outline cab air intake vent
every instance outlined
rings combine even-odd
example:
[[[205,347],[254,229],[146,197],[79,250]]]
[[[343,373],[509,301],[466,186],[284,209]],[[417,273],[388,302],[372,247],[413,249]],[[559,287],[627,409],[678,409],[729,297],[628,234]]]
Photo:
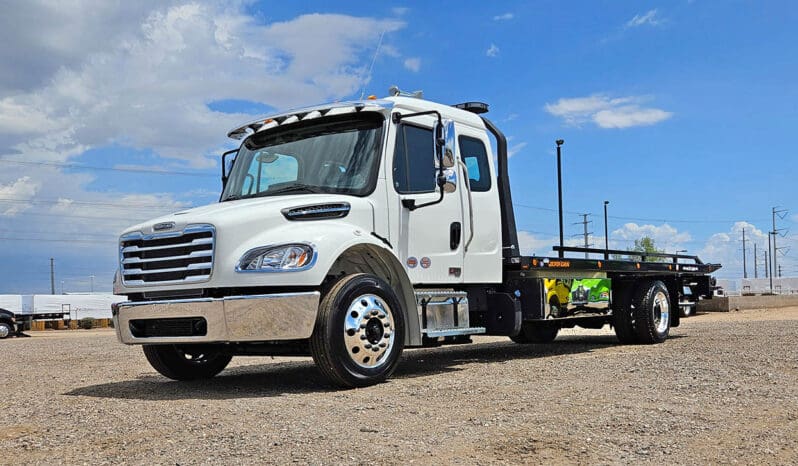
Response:
[[[280,212],[290,221],[314,220],[341,218],[346,217],[350,211],[351,207],[349,203],[344,202],[342,203],[335,203],[321,204],[302,206],[284,209]]]

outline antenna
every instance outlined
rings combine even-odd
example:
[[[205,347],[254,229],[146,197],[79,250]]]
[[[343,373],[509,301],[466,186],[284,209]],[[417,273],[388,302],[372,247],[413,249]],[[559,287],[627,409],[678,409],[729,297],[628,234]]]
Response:
[[[363,100],[366,90],[366,84],[370,81],[373,68],[381,46],[385,32],[384,30],[380,33],[380,37],[373,57],[370,65],[368,71],[366,78],[364,81],[362,90],[360,96],[359,100]]]

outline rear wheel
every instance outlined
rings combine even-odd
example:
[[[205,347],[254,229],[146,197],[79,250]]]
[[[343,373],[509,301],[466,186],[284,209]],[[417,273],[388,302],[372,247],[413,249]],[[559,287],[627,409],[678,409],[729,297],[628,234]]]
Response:
[[[526,323],[522,325],[521,331],[518,335],[510,337],[512,341],[519,344],[542,343],[549,343],[555,340],[559,330],[559,327],[548,322],[546,323]]]
[[[168,378],[181,381],[211,378],[223,370],[231,362],[232,356],[224,353],[219,349],[209,345],[143,345],[143,351],[148,361],[156,371]]]
[[[313,334],[310,340],[310,348],[313,359],[323,376],[335,385],[342,387],[368,386],[383,381],[395,370],[404,347],[405,325],[402,307],[393,289],[380,278],[369,274],[353,274],[343,278],[330,288],[321,301]]]
[[[667,288],[662,281],[651,281],[641,284],[637,291],[633,302],[635,322],[635,332],[640,343],[661,343],[668,337],[670,326],[671,301]]]

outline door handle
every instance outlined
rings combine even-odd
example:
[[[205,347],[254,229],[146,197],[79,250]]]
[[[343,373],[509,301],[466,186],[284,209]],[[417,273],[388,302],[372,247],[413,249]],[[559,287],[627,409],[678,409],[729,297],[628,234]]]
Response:
[[[462,227],[460,222],[453,222],[450,226],[450,249],[455,250],[459,247],[461,239],[462,233]]]

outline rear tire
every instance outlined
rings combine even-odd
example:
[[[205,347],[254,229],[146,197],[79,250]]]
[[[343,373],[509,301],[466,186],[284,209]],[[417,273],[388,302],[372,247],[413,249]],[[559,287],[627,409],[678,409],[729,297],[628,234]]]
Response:
[[[321,301],[313,333],[310,340],[310,348],[313,359],[323,376],[334,385],[344,388],[368,386],[381,382],[391,375],[398,364],[404,346],[405,326],[403,309],[393,289],[379,277],[368,274],[354,274],[342,278],[329,289]]]
[[[181,381],[211,378],[224,370],[233,357],[209,345],[143,345],[143,351],[148,361],[153,368],[165,377],[175,380]]]
[[[660,343],[666,340],[669,334],[670,324],[671,301],[666,285],[661,281],[649,281],[641,284],[637,291],[633,302],[635,322],[635,332],[640,343],[651,344]]]
[[[635,344],[639,342],[635,329],[635,320],[631,306],[632,294],[633,289],[629,283],[618,282],[612,285],[612,295],[613,301],[612,305],[613,317],[613,326],[616,336],[622,344]]]
[[[518,335],[509,337],[511,340],[519,344],[546,343],[550,343],[554,341],[559,331],[559,327],[551,324],[533,324],[527,323],[522,325],[521,331]]]

